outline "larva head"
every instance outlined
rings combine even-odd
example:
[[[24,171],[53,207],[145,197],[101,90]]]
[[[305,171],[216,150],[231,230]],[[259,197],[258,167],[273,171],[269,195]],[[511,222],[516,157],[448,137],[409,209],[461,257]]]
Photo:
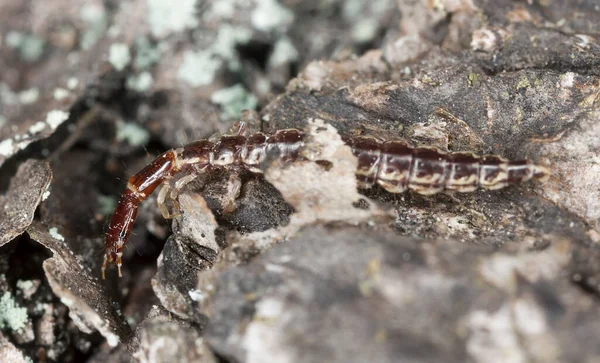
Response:
[[[122,195],[120,200],[116,208],[105,236],[105,257],[102,272],[103,279],[106,267],[111,264],[117,265],[119,276],[121,276],[122,254],[123,247],[129,237],[135,220],[137,215],[138,207],[140,200],[137,193],[128,187]]]
[[[122,278],[122,273],[121,269],[122,265],[122,252],[116,248],[112,248],[111,250],[107,250],[104,256],[104,262],[101,271],[102,275],[102,279],[105,279],[105,271],[108,265],[115,264],[118,269],[118,276]]]

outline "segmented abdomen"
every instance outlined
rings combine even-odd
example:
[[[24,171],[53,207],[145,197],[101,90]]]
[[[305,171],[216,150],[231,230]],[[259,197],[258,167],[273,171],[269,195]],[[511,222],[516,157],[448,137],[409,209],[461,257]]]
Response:
[[[388,141],[384,142],[372,137],[353,137],[347,139],[346,143],[352,148],[354,155],[358,158],[357,179],[361,188],[367,188],[378,184],[388,191],[394,193],[402,193],[409,189],[421,194],[428,195],[434,194],[446,189],[455,190],[461,192],[470,192],[478,188],[491,189],[498,189],[513,184],[524,182],[532,178],[543,179],[549,174],[545,168],[525,160],[515,161],[510,161],[495,155],[487,155],[480,157],[468,152],[446,153],[434,148],[426,147],[412,147],[401,141]]]

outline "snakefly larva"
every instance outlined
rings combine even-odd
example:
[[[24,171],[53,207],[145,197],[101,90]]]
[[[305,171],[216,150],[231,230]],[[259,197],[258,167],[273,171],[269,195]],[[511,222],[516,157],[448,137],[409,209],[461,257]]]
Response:
[[[358,159],[356,174],[359,188],[369,188],[376,184],[392,193],[402,193],[409,190],[425,195],[435,194],[445,189],[461,192],[470,192],[479,188],[488,189],[497,189],[534,179],[545,180],[549,174],[546,168],[526,160],[511,161],[496,155],[479,156],[468,152],[447,153],[431,147],[413,147],[402,141],[383,141],[367,135],[343,138]],[[181,148],[169,150],[158,157],[130,179],[113,214],[106,236],[104,262],[101,273],[104,279],[107,265],[116,264],[121,277],[122,249],[128,239],[137,215],[138,207],[160,184],[164,185],[158,196],[159,209],[166,218],[170,216],[164,203],[168,192],[171,177],[185,175],[174,184],[179,189],[188,181],[215,168],[244,169],[254,173],[262,173],[261,165],[268,156],[275,155],[285,161],[293,161],[302,157],[300,152],[304,145],[305,133],[297,129],[280,130],[269,136],[260,132],[245,136],[245,125],[241,125],[236,135],[223,136],[217,141],[201,140],[192,142]]]

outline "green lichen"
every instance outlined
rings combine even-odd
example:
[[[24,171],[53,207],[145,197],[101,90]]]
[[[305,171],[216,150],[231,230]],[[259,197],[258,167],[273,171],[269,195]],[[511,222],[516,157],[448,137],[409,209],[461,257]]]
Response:
[[[369,18],[364,18],[355,22],[351,32],[352,38],[355,42],[360,43],[365,43],[371,41],[376,37],[379,27],[379,23],[375,19]]]
[[[384,14],[389,11],[393,2],[389,0],[375,0],[367,2],[363,0],[347,0],[343,2],[342,13],[343,18],[348,21],[353,21],[365,17],[365,13],[368,12],[378,17]]]
[[[116,137],[118,141],[125,141],[132,146],[141,146],[147,144],[150,138],[149,132],[136,123],[119,121],[117,123]]]
[[[53,96],[55,100],[60,101],[64,100],[70,96],[70,92],[63,88],[58,87],[53,90]]]
[[[26,37],[24,42],[20,48],[20,55],[23,60],[29,62],[34,62],[39,60],[43,53],[45,44],[45,41],[41,38],[34,35],[31,35]]]
[[[192,28],[198,26],[198,21],[196,18],[196,0],[178,0],[176,3],[171,0],[146,0],[149,11],[148,21],[153,35],[157,37],[161,37],[173,32],[179,32],[187,28]]]
[[[1,82],[0,83],[0,99],[4,105],[18,105],[20,101],[19,102],[19,97],[17,93],[13,92],[9,85],[5,83]]]
[[[64,242],[65,240],[64,236],[63,236],[58,232],[58,228],[56,227],[51,227],[49,230],[49,232],[50,236],[57,240]]]
[[[103,37],[107,30],[109,25],[109,17],[103,8],[89,4],[82,6],[79,16],[84,24],[84,29],[79,41],[81,49],[87,50],[93,47],[97,43],[99,39]]]
[[[342,3],[342,15],[345,20],[351,21],[355,20],[364,14],[363,8],[365,4],[362,0],[347,0]]]
[[[32,88],[30,89],[24,90],[20,92],[19,93],[19,99],[22,104],[26,105],[35,103],[38,99],[39,97],[39,93],[40,93],[38,88]]]
[[[240,61],[236,51],[237,44],[245,44],[252,38],[252,32],[248,29],[225,24],[220,27],[215,40],[209,47],[199,51],[187,51],[184,55],[184,59],[178,71],[178,78],[193,87],[198,87],[210,84],[214,81],[216,74],[225,63],[231,71],[237,71],[240,67]]]
[[[211,99],[212,102],[221,105],[222,111],[221,118],[225,120],[239,119],[243,110],[250,109],[255,109],[258,103],[256,97],[250,93],[240,84],[235,84],[237,85],[228,88],[222,89],[213,93]]]
[[[32,281],[28,280],[18,280],[16,284],[17,287],[22,290],[27,290],[31,289],[34,285],[34,284]]]
[[[522,122],[524,118],[523,110],[519,107],[518,106],[515,110],[515,123],[518,124]]]
[[[219,29],[215,41],[209,49],[213,54],[218,56],[228,62],[229,69],[236,70],[239,68],[239,61],[236,50],[236,46],[239,44],[245,44],[249,42],[252,37],[252,31],[243,27],[232,26],[228,24],[223,24]]]
[[[268,79],[262,78],[258,79],[254,85],[254,87],[255,91],[259,94],[266,94],[271,91],[271,84]]]
[[[127,78],[126,87],[130,89],[134,90],[138,92],[146,92],[150,90],[152,86],[153,82],[153,78],[150,72],[143,72],[138,75],[134,75]]]
[[[112,196],[105,195],[99,194],[97,197],[97,202],[99,207],[98,212],[104,216],[109,215],[113,212],[117,204],[117,200]]]
[[[110,46],[109,53],[109,61],[114,68],[118,71],[123,71],[131,61],[131,54],[128,45],[124,43],[115,43]]]
[[[439,85],[439,82],[436,81],[432,78],[427,75],[423,75],[421,78],[421,82],[422,82],[431,86],[434,87]]]
[[[60,126],[64,121],[68,120],[70,113],[65,111],[59,110],[52,110],[47,113],[46,119],[46,123],[54,130]]]
[[[12,139],[5,139],[7,140],[0,141],[0,155],[2,156],[9,157],[14,153],[15,149],[14,143]]]
[[[38,61],[43,53],[45,45],[44,39],[39,37],[34,34],[28,34],[14,31],[10,31],[6,36],[6,44],[10,47],[18,50],[19,55],[22,60],[29,62],[33,62]]]
[[[161,54],[160,49],[145,36],[139,36],[134,43],[135,53],[135,57],[134,64],[136,68],[140,70],[144,70],[149,68],[153,65],[159,62]]]
[[[519,91],[521,89],[525,89],[531,87],[531,84],[529,80],[526,76],[524,76],[520,78],[515,85],[515,90]]]
[[[232,18],[235,13],[236,5],[236,0],[221,0],[213,2],[211,7],[209,16],[215,16],[219,18],[228,18],[228,19]]]
[[[270,57],[269,62],[271,66],[277,66],[284,65],[297,60],[299,56],[299,53],[289,39],[285,37],[283,37],[276,42],[272,53]]]
[[[283,31],[294,21],[294,13],[289,9],[281,4],[276,0],[255,0],[257,5],[251,15],[251,21],[254,28],[260,31],[268,32],[276,30]]]
[[[13,298],[11,292],[5,292],[3,296],[0,299],[0,329],[8,328],[14,331],[22,331],[25,327],[28,319],[27,312],[27,308],[19,307],[16,302]]]
[[[29,127],[28,132],[33,135],[37,134],[42,131],[47,127],[47,124],[45,122],[39,121]]]
[[[42,198],[41,200],[44,201],[50,196],[51,192],[50,190],[47,190],[43,193]]]
[[[16,31],[11,31],[6,34],[5,42],[8,47],[14,48],[18,48],[21,44],[23,40],[24,36],[25,35],[21,33]]]
[[[67,80],[67,86],[70,90],[74,90],[79,84],[79,80],[77,79],[78,78],[72,77]]]
[[[178,71],[178,79],[185,82],[192,87],[198,87],[210,84],[214,81],[217,72],[221,67],[223,61],[215,56],[211,51],[199,51],[195,52],[191,51],[186,51],[184,54],[184,59]]]
[[[481,84],[483,78],[482,75],[475,73],[469,73],[468,78],[468,85],[472,87],[479,87]]]
[[[358,43],[363,43],[371,41],[376,37],[380,24],[378,21],[390,8],[390,0],[375,0],[366,2],[362,0],[348,0],[343,2],[342,13],[343,18],[350,24],[352,24],[351,33],[353,40]]]

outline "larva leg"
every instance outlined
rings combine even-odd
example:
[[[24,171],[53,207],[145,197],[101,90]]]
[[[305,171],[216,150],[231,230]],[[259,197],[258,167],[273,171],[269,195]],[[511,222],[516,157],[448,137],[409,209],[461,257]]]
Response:
[[[173,203],[173,208],[178,212],[171,214],[171,218],[177,217],[177,216],[181,215],[181,209],[178,201],[178,197],[181,191],[184,187],[186,185],[197,178],[197,176],[193,174],[189,174],[175,181],[174,186],[170,191],[169,197]]]
[[[455,190],[449,189],[445,189],[440,193],[446,196],[450,199],[455,203],[457,204],[461,204],[463,203],[457,196],[457,191]]]
[[[190,174],[181,178],[174,182],[174,187],[171,186],[170,182],[164,183],[161,189],[157,198],[157,203],[162,215],[164,219],[171,219],[181,215],[179,205],[177,199],[182,188],[186,185],[192,180],[196,179],[196,175]],[[167,204],[167,198],[169,198],[173,204],[172,210],[175,212],[170,212]]]
[[[167,206],[166,205],[166,199],[169,192],[171,188],[169,182],[165,182],[167,183],[164,183],[159,192],[157,199],[157,204],[160,211],[164,219],[171,219],[172,217],[171,213],[169,211]]]
[[[208,137],[208,141],[211,143],[217,143],[222,137],[223,136],[222,133],[218,132],[215,132]]]
[[[178,179],[175,183],[175,187],[171,192],[171,198],[175,200],[176,200],[178,195],[185,185],[194,180],[197,179],[197,175],[189,174],[191,175],[186,175],[185,177]]]
[[[248,134],[247,124],[243,121],[235,121],[233,125],[230,130],[230,134],[238,136],[247,136]]]
[[[232,171],[227,182],[225,195],[223,197],[223,209],[225,213],[232,213],[236,208],[236,201],[240,194],[242,185],[242,180],[241,182],[239,171],[235,170],[236,171]]]

